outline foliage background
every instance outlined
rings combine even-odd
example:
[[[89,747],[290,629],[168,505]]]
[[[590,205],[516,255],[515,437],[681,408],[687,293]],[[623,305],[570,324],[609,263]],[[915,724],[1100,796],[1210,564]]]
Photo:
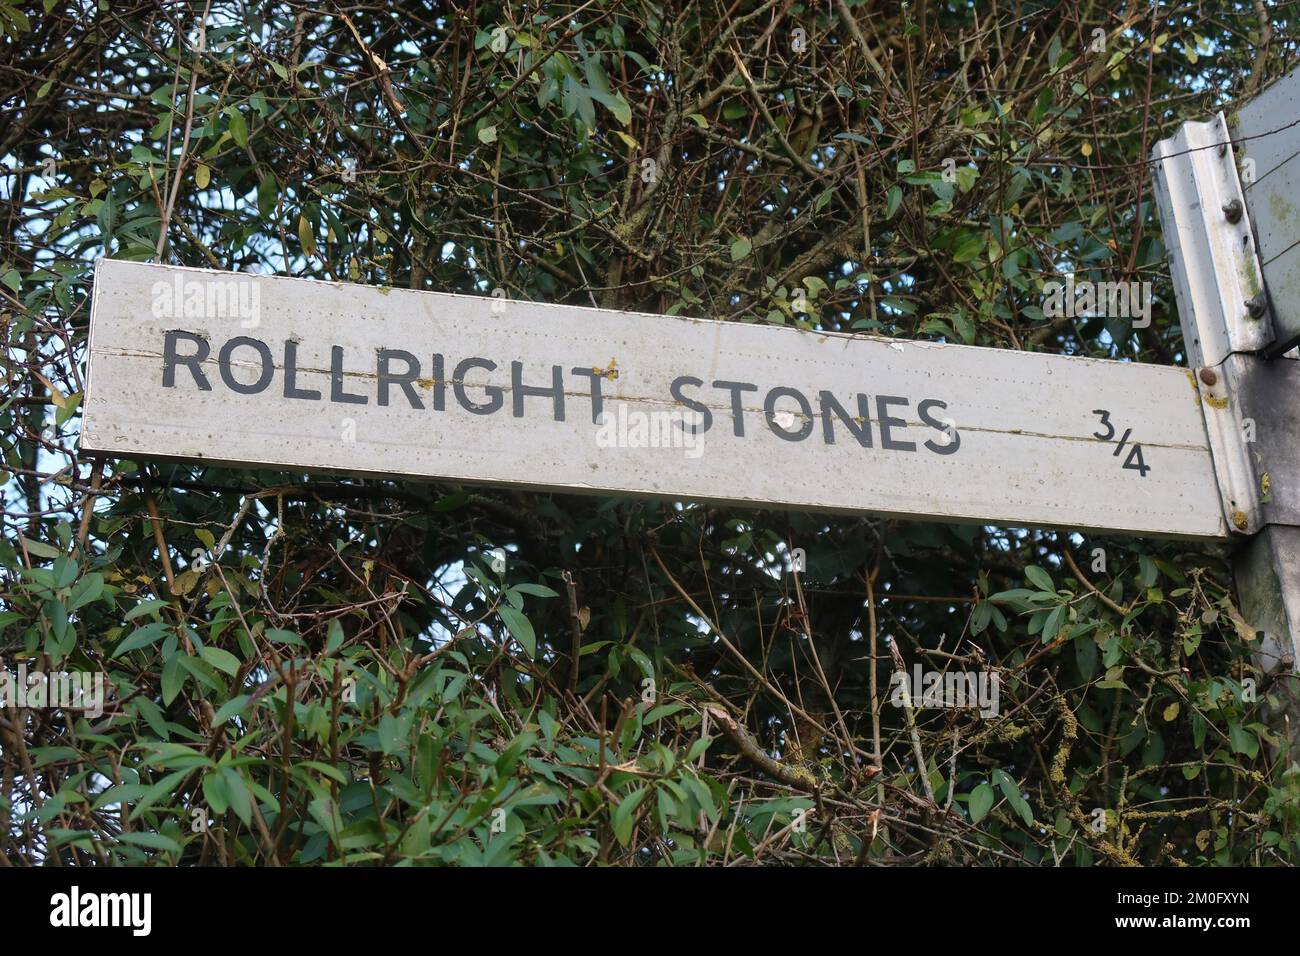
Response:
[[[7,865],[124,863],[283,864],[1277,864],[1300,854],[1298,778],[1265,717],[1271,683],[1250,664],[1252,632],[1235,611],[1223,553],[1182,544],[472,489],[79,458],[77,446],[89,280],[98,255],[520,298],[1175,364],[1183,357],[1145,157],[1180,121],[1229,107],[1296,63],[1294,3],[809,2],[353,3],[0,0],[0,306],[4,346],[0,658],[37,667],[108,671],[120,701],[98,722],[51,711],[1,712],[0,861]],[[906,667],[997,667],[1002,678],[1002,715],[898,710],[887,702],[895,649]],[[1043,317],[1041,282],[1071,268],[1094,279],[1154,282],[1153,328]],[[807,549],[807,572],[792,573],[789,548]],[[486,555],[499,546],[510,552],[502,574]]]

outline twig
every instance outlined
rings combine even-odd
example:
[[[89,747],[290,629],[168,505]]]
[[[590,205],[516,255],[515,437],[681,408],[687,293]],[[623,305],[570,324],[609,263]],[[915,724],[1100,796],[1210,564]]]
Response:
[[[567,588],[571,621],[572,637],[571,656],[568,683],[570,692],[576,694],[579,676],[579,667],[582,637],[582,626],[577,603],[576,588],[573,575],[566,569],[562,574]]]
[[[1068,549],[1062,549],[1063,556],[1067,564],[1080,582],[1094,594],[1104,604],[1109,608],[1122,616],[1126,616],[1130,611],[1115,602],[1093,585],[1078,566]]]

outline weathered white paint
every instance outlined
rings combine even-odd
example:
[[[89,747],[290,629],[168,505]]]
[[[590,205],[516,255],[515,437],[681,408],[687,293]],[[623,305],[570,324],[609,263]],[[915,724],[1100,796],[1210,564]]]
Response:
[[[930,519],[1211,538],[1227,536],[1196,389],[1187,370],[1043,354],[808,332],[782,328],[257,276],[102,260],[94,289],[83,450],[121,458],[156,457],[303,470],[317,470]],[[600,369],[605,412],[682,412],[669,387],[681,375],[706,383],[682,394],[705,399],[714,419],[701,448],[601,447],[592,420],[591,379],[570,373],[572,368]],[[236,281],[256,289],[258,316],[156,316],[157,288]],[[240,394],[222,383],[217,358],[223,343],[242,334],[265,342],[276,361],[270,384],[261,394]],[[467,400],[483,403],[487,386],[504,386],[504,407],[490,415],[470,414],[447,386],[444,411],[433,409],[432,354],[445,355],[444,385],[461,359],[477,355],[498,363],[496,371],[471,370],[462,375]],[[378,348],[407,350],[421,361],[417,410],[398,386],[390,387],[390,405],[377,406],[377,354]],[[208,340],[211,354],[198,366],[212,390],[200,391],[189,367],[177,365],[172,387],[163,387],[164,332],[180,329]],[[837,419],[834,444],[825,443],[818,395],[827,389],[856,417],[858,393],[869,396],[871,448],[864,448]],[[554,421],[552,398],[525,395],[522,418],[512,415],[511,361],[522,362],[524,385],[549,385],[553,364],[563,371],[565,421]],[[764,396],[775,387],[797,388],[812,402],[812,433],[802,442],[779,438],[774,429],[797,431],[805,422],[790,395],[773,403],[774,423],[764,415]],[[368,396],[367,405],[329,402],[331,346],[342,346],[345,391]],[[297,342],[297,388],[321,391],[320,402],[283,397],[285,340]],[[891,428],[892,441],[914,443],[914,451],[883,448],[877,403],[881,395],[908,399],[885,410],[906,421]],[[754,383],[759,390],[743,394],[744,437],[733,434],[730,392],[709,386],[719,380]],[[247,345],[230,353],[230,375],[244,385],[258,378],[257,352]],[[954,454],[937,453],[955,439],[923,421],[918,404],[926,398],[946,402],[946,411],[930,406],[928,418],[948,419],[960,443]],[[1102,441],[1095,408],[1108,410],[1116,438]],[[1137,442],[1149,472],[1122,467]],[[1128,446],[1116,457],[1116,441],[1130,428]]]
[[[1287,348],[1300,342],[1300,68],[1278,80],[1236,113],[1235,139],[1240,140],[1244,190],[1257,235],[1259,255],[1263,265],[1263,279],[1269,293],[1278,348]]]

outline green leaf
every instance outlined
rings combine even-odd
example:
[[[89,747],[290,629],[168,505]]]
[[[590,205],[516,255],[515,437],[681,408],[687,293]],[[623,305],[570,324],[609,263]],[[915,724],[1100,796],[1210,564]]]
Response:
[[[292,631],[281,629],[268,629],[264,635],[267,640],[276,643],[280,643],[298,646],[305,646],[305,643],[297,634]]]
[[[1098,656],[1097,645],[1092,636],[1087,634],[1073,639],[1076,663],[1084,682],[1092,680],[1096,672]]]
[[[995,798],[994,790],[988,783],[981,783],[971,792],[968,804],[971,820],[974,825],[982,821],[994,804]]]
[[[164,704],[169,705],[174,701],[183,686],[187,672],[181,662],[185,652],[177,650],[164,664],[161,675],[161,689]]]
[[[1048,643],[1056,637],[1065,619],[1067,610],[1066,605],[1058,605],[1048,614],[1044,624],[1041,639],[1044,644]]]
[[[303,250],[308,255],[316,255],[316,249],[315,237],[311,226],[305,216],[300,215],[297,228],[298,232],[298,237]]]
[[[276,209],[280,193],[278,183],[274,174],[267,172],[260,180],[257,192],[257,202],[259,214],[264,217],[270,216]]]
[[[686,705],[679,703],[671,703],[656,707],[648,712],[644,718],[644,724],[651,724],[665,717],[673,714],[685,709]]]
[[[179,783],[191,772],[187,767],[173,772],[164,776],[146,791],[130,814],[128,819],[133,821],[149,810],[154,803],[165,795],[171,795]]]
[[[888,190],[887,199],[886,218],[888,219],[894,216],[901,204],[903,196],[901,186],[895,185]]]
[[[632,116],[630,106],[621,95],[607,93],[599,90],[591,89],[586,91],[592,100],[599,102],[611,111],[617,122],[624,126],[630,125]],[[699,117],[699,114],[691,114],[691,118]],[[695,120],[698,124],[704,117]],[[707,126],[707,120],[702,125]]]
[[[1020,792],[1019,786],[1009,774],[999,768],[993,771],[992,778],[997,784],[1010,805],[1015,809],[1027,826],[1032,826],[1034,821],[1030,808]]]
[[[59,589],[68,587],[77,577],[79,570],[77,562],[62,554],[55,562],[53,567],[54,579],[54,588]]]
[[[971,261],[979,257],[982,252],[987,248],[987,241],[982,235],[975,233],[965,233],[954,249],[952,257],[955,262],[962,263]]]
[[[1051,577],[1046,571],[1035,565],[1030,565],[1025,568],[1025,576],[1028,581],[1033,584],[1040,590],[1044,591],[1055,592],[1055,586]]]
[[[965,309],[959,309],[951,315],[952,323],[954,328],[965,344],[973,344],[975,340],[975,327],[973,322],[966,314]]]
[[[693,742],[685,758],[684,762],[689,764],[697,760],[701,755],[705,753],[713,741],[712,737],[701,737]]]
[[[558,593],[550,588],[543,585],[531,583],[522,583],[514,586],[512,589],[522,593],[544,598],[549,598],[558,597]]]
[[[61,557],[63,552],[49,545],[33,540],[21,535],[18,535],[21,541],[31,555],[46,559],[51,559]]]
[[[169,735],[167,724],[161,710],[155,702],[145,695],[140,695],[131,700],[128,707],[144,719],[160,740],[166,740]]]
[[[125,843],[151,849],[163,850],[177,855],[181,853],[181,847],[175,840],[162,834],[153,832],[124,832],[119,835],[119,842]]]
[[[102,594],[104,586],[104,579],[102,574],[92,573],[85,576],[72,590],[67,603],[67,610],[71,612],[98,599]]]
[[[636,647],[630,647],[627,651],[628,656],[638,667],[645,678],[653,679],[655,676],[655,672],[653,663],[647,655]]]
[[[228,107],[225,112],[229,119],[229,127],[232,139],[241,148],[246,148],[248,144],[248,128],[244,118],[236,107]]]
[[[377,730],[377,734],[382,752],[387,755],[395,753],[405,745],[403,722],[391,713],[384,713],[380,719]]]
[[[228,795],[231,808],[245,825],[250,825],[252,818],[252,804],[247,785],[238,771],[229,765],[220,767],[220,774]]]
[[[1154,561],[1149,557],[1145,555],[1139,555],[1140,579],[1142,588],[1151,588],[1156,582],[1158,578],[1158,569]]]
[[[636,790],[622,799],[614,812],[612,819],[614,833],[621,846],[627,846],[630,840],[635,820],[635,811],[650,791],[648,787]]]
[[[730,256],[732,261],[740,261],[749,255],[752,249],[752,245],[750,240],[742,237],[735,240],[730,247]]]
[[[223,723],[231,717],[243,712],[250,699],[250,695],[239,695],[224,703],[216,712],[213,719],[214,726]]]
[[[125,623],[131,621],[146,614],[149,614],[162,608],[168,606],[168,602],[156,599],[151,599],[142,602],[126,614],[124,618]]]
[[[1258,755],[1259,747],[1259,741],[1256,735],[1241,724],[1240,720],[1232,719],[1229,723],[1229,737],[1231,748],[1234,753],[1244,754],[1253,760]]]
[[[422,810],[410,825],[402,839],[400,848],[402,853],[408,856],[418,856],[429,849],[431,840],[431,825],[428,810]]]
[[[205,801],[215,816],[221,816],[225,814],[230,804],[228,790],[220,773],[216,772],[204,774],[202,781],[202,788]]]
[[[111,656],[112,660],[129,652],[153,644],[162,638],[169,630],[169,626],[166,622],[157,621],[138,628],[119,644],[117,648]]]
[[[498,613],[512,635],[523,647],[529,658],[536,657],[536,639],[532,625],[521,612],[511,607],[503,605],[498,608]]]
[[[201,657],[213,666],[231,676],[236,676],[240,667],[240,662],[236,656],[224,649],[210,646],[202,648]]]
[[[336,618],[330,621],[327,630],[327,640],[325,650],[327,654],[331,654],[338,650],[343,644],[345,637],[343,629],[339,620]]]
[[[342,784],[347,785],[349,778],[339,767],[317,761],[309,760],[303,761],[295,765],[295,769],[300,768],[309,768]]]

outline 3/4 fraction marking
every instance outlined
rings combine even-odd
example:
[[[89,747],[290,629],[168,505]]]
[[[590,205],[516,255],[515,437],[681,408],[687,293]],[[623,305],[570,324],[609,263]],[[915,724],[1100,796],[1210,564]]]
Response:
[[[1141,443],[1132,445],[1122,467],[1138,471],[1141,477],[1145,477],[1151,466],[1147,465],[1144,460]],[[1094,437],[1103,441],[1112,441],[1116,433],[1116,428],[1110,420],[1110,414],[1108,410],[1100,409],[1093,409],[1092,414],[1099,416],[1101,424],[1105,430],[1100,432],[1094,432]],[[1128,442],[1132,433],[1132,428],[1126,428],[1111,456],[1118,457]]]

